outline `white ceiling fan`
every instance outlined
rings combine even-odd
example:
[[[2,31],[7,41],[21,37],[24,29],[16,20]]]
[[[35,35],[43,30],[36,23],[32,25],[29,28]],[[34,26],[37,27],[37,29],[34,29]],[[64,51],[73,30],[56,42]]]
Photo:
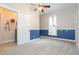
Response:
[[[46,8],[50,8],[50,5],[46,4],[39,3],[37,4],[32,4],[30,5],[37,7],[33,10],[35,11],[39,11],[44,12],[45,7]]]

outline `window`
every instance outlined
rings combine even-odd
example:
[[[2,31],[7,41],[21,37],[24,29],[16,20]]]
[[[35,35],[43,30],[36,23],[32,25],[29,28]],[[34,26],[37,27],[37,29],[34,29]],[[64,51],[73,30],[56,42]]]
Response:
[[[49,35],[51,35],[56,36],[57,34],[57,30],[56,26],[57,28],[57,23],[56,16],[52,16],[50,17],[49,18]]]

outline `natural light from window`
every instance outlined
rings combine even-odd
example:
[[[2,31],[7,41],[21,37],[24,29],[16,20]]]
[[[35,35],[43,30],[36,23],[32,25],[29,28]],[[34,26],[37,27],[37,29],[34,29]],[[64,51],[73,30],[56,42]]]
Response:
[[[55,16],[50,16],[49,19],[49,35],[51,35],[56,36],[57,34],[57,17]]]

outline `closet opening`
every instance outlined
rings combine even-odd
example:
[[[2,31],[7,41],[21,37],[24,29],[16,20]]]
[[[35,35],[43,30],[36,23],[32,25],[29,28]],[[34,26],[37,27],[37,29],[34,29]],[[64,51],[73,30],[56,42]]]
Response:
[[[1,6],[0,11],[0,30],[1,28],[0,33],[0,44],[2,44],[6,43],[4,44],[12,42],[17,43],[17,12],[16,12],[12,10],[6,9],[8,8],[2,8]]]

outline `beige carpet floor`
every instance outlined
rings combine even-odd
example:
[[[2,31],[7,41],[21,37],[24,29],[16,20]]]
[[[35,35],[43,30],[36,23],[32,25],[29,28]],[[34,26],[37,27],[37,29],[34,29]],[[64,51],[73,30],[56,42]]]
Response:
[[[20,46],[17,46],[16,43],[9,43],[1,45],[0,46],[0,55],[79,55],[79,52],[77,48],[75,43],[74,42],[70,42],[59,40],[52,39],[40,38],[42,39],[38,40],[28,43],[25,44]]]

